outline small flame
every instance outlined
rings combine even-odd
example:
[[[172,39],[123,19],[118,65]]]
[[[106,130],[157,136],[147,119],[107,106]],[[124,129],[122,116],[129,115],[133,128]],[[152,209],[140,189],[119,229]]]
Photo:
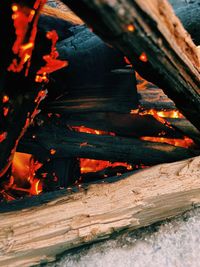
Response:
[[[33,160],[33,156],[30,154],[16,152],[14,155],[12,169],[12,179],[13,179],[9,186],[7,185],[6,189],[12,189],[27,193],[31,196],[32,195],[37,195],[41,193],[42,191],[42,184],[41,180],[40,180],[35,177],[35,173],[42,165],[42,164],[38,162]]]

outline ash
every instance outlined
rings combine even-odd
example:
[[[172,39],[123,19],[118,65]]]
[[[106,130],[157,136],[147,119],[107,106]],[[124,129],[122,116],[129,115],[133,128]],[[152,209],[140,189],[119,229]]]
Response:
[[[200,208],[193,210],[178,218],[138,230],[120,235],[113,239],[99,243],[83,249],[74,251],[65,255],[58,261],[55,263],[46,266],[53,267],[115,267],[161,267],[165,266],[174,267],[196,267],[200,266]]]

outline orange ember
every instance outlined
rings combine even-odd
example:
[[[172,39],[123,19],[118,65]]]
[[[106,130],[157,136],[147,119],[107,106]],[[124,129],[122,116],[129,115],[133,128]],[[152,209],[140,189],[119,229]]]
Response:
[[[83,126],[72,126],[72,130],[73,129],[78,132],[93,134],[100,135],[108,135],[115,136],[115,133],[111,132],[101,131],[103,130],[98,130],[90,128]]]
[[[126,168],[128,169],[126,170],[132,170],[133,168],[130,164],[122,162],[115,162],[113,163],[109,161],[98,160],[90,159],[85,159],[81,158],[80,161],[81,173],[96,172],[100,171],[106,168],[111,167],[113,168],[118,166],[122,166]]]
[[[140,139],[142,140],[154,142],[165,143],[176,146],[181,147],[188,148],[192,146],[193,144],[194,146],[194,144],[193,140],[187,137],[185,137],[182,139],[174,139],[159,137],[150,137],[146,136],[148,137],[141,137]]]
[[[129,24],[127,27],[128,31],[133,32],[135,31],[135,26],[133,24]]]
[[[5,140],[7,136],[7,132],[4,132],[0,134],[0,143],[4,141]]]
[[[147,56],[145,52],[143,52],[140,56],[139,58],[141,61],[146,63],[148,60]]]
[[[172,127],[168,121],[165,119],[170,118],[184,118],[184,116],[177,110],[163,110],[159,111],[154,109],[146,110],[134,109],[136,110],[131,110],[130,114],[136,114],[144,116],[145,115],[151,115],[157,120],[163,124],[164,124],[169,127]]]
[[[2,101],[4,104],[8,102],[9,101],[9,97],[6,95],[4,95]]]

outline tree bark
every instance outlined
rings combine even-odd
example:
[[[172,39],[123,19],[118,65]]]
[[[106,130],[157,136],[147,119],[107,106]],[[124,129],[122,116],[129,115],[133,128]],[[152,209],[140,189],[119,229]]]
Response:
[[[113,1],[82,0],[77,3],[71,0],[63,0],[67,5],[92,27],[94,31],[102,37],[107,42],[120,49],[126,55],[133,64],[135,69],[145,78],[162,88],[165,92],[175,103],[177,107],[184,115],[196,128],[200,129],[200,101],[199,90],[200,84],[199,61],[199,56],[196,48],[189,35],[184,29],[167,1],[148,1],[144,0],[130,1],[125,0],[121,1],[117,0]],[[146,56],[141,57],[144,52]],[[130,30],[129,25],[132,25],[131,30]]]
[[[135,173],[127,175],[123,180],[115,179],[110,179],[108,183],[93,184],[72,194],[66,193],[66,190],[49,194],[43,195],[23,201],[13,202],[1,205],[0,224],[0,253],[0,262],[1,266],[30,266],[54,260],[57,255],[67,250],[87,244],[96,241],[106,239],[114,233],[129,229],[132,230],[178,215],[196,206],[200,205],[200,190],[199,171],[200,157],[198,157],[180,162],[160,165]],[[11,209],[13,212],[6,212]]]

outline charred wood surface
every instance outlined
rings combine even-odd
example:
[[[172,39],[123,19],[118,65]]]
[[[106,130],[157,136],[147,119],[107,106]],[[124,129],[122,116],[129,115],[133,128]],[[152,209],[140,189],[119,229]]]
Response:
[[[174,146],[166,144],[143,141],[137,139],[103,135],[98,135],[68,131],[66,127],[59,127],[51,125],[47,127],[42,127],[35,133],[34,143],[32,137],[23,139],[18,148],[18,152],[26,152],[33,153],[37,158],[37,156],[45,158],[51,157],[51,149],[57,151],[53,157],[76,157],[107,160],[112,161],[132,162],[135,164],[153,165],[165,162],[171,162],[195,156],[199,154],[199,151]]]
[[[127,114],[122,113],[106,112],[90,112],[92,113],[78,114],[74,114],[65,118],[64,120],[67,125],[79,127],[83,126],[94,129],[115,133],[120,136],[124,137],[133,136],[131,137],[152,136],[161,136],[163,132],[163,136],[173,138],[180,138],[183,136],[180,132],[168,127],[157,120],[151,115]]]
[[[1,247],[0,264],[3,266],[13,267],[11,266],[27,267],[54,260],[57,255],[67,250],[100,240],[106,239],[114,233],[124,230],[133,230],[180,214],[200,204],[200,189],[199,172],[200,158],[198,157],[175,163],[159,165],[146,170],[124,176],[123,180],[118,178],[109,180],[108,183],[95,184],[82,188],[78,192],[70,194],[63,191],[43,195],[23,201],[15,201],[8,204],[1,204],[0,225],[0,234]],[[7,212],[9,208],[13,212]]]
[[[153,1],[139,0],[132,2],[126,0],[113,2],[109,1],[100,2],[95,0],[91,1],[83,0],[76,3],[70,0],[62,0],[92,27],[96,33],[100,35],[105,41],[120,49],[130,60],[134,64],[134,68],[144,77],[161,87],[165,92],[175,103],[178,109],[200,130],[200,102],[199,89],[200,85],[199,58],[196,47],[192,41],[189,35],[182,26],[179,20],[175,15],[170,5],[165,1]],[[148,59],[144,62],[139,59],[144,51]],[[133,32],[128,31],[128,25],[133,25]]]

